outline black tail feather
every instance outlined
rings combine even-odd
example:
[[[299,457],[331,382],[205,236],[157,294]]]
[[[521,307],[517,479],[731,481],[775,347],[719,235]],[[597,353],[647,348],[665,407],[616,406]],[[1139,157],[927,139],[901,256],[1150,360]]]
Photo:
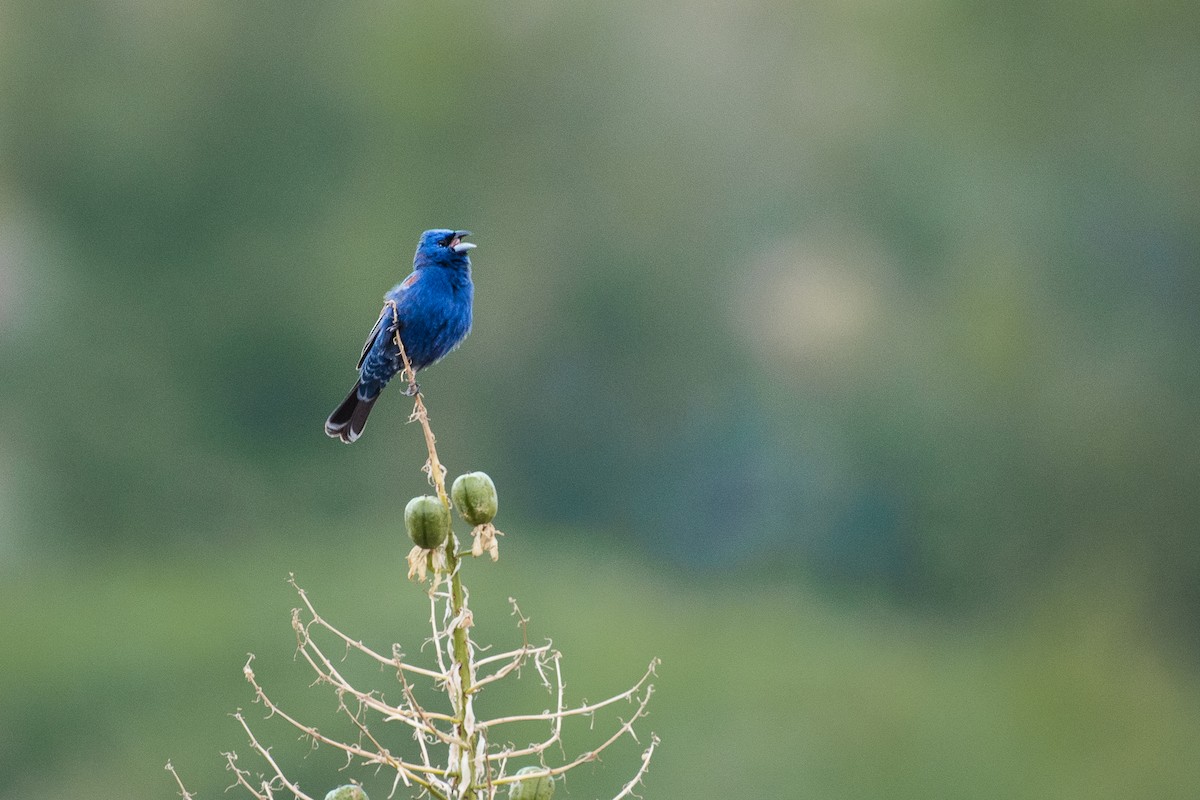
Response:
[[[339,439],[345,443],[352,443],[360,436],[373,406],[378,397],[365,400],[358,396],[359,385],[357,382],[346,398],[332,413],[325,424],[325,431],[328,436]]]

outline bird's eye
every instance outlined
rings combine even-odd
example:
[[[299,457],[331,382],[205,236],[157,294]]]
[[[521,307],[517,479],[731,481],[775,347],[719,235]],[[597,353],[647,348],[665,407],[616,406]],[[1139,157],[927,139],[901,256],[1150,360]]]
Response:
[[[441,246],[447,247],[451,246],[454,240],[454,236],[451,235],[446,237],[440,242]]]

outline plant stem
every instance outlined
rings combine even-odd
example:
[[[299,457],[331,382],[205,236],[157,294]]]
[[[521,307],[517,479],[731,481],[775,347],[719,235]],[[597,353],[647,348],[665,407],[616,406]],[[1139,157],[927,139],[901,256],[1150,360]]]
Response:
[[[459,679],[454,689],[452,701],[457,717],[456,727],[459,739],[465,743],[466,752],[459,757],[463,772],[460,779],[469,787],[480,785],[480,776],[476,774],[476,754],[479,750],[479,732],[475,726],[472,691],[474,671],[472,661],[472,650],[468,630],[470,615],[459,569],[462,562],[457,553],[457,539],[452,533],[446,540],[446,563],[450,585],[449,606],[454,628],[452,632],[453,668],[457,669]]]
[[[476,776],[476,753],[480,751],[480,734],[475,725],[471,691],[474,673],[473,656],[468,630],[471,620],[460,572],[462,561],[459,557],[457,540],[452,530],[445,543],[446,570],[450,586],[449,600],[449,618],[454,627],[451,633],[453,657],[452,667],[457,669],[458,681],[451,691],[451,702],[457,718],[455,731],[466,750],[456,760],[452,747],[449,767],[451,771],[459,768],[460,787],[467,786],[467,792],[475,791],[486,797],[486,784],[491,782],[486,758],[483,763],[484,776]],[[421,423],[428,452],[428,473],[442,503],[448,508],[452,505],[445,489],[445,470],[438,457],[427,411],[415,380],[415,376],[398,331],[394,337],[404,365],[403,376],[413,388],[414,408],[411,418]]]
[[[457,554],[457,539],[452,534],[446,541],[446,553],[447,569],[450,575],[451,590],[450,599],[452,617],[457,619],[466,607],[465,592],[458,567],[462,563]],[[458,664],[463,697],[469,696],[472,683],[471,655],[467,628],[463,619],[455,628],[452,635],[455,658]]]

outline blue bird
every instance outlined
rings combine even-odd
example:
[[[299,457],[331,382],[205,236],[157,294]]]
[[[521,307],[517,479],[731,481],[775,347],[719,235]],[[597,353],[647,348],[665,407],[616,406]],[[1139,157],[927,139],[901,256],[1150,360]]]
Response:
[[[353,443],[361,434],[373,405],[388,382],[404,367],[395,339],[397,329],[414,372],[430,366],[456,348],[468,334],[471,326],[473,291],[468,253],[475,245],[462,240],[470,232],[461,230],[435,229],[422,233],[414,258],[414,272],[385,294],[385,303],[378,320],[368,336],[358,363],[359,379],[344,401],[335,409],[325,424],[325,433],[346,443]]]

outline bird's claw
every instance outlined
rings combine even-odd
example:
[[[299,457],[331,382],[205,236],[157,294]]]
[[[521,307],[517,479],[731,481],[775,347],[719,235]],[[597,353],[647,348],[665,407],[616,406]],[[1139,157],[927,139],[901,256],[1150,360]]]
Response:
[[[420,393],[420,387],[414,380],[407,385],[403,391],[403,394],[408,397],[413,397]]]

